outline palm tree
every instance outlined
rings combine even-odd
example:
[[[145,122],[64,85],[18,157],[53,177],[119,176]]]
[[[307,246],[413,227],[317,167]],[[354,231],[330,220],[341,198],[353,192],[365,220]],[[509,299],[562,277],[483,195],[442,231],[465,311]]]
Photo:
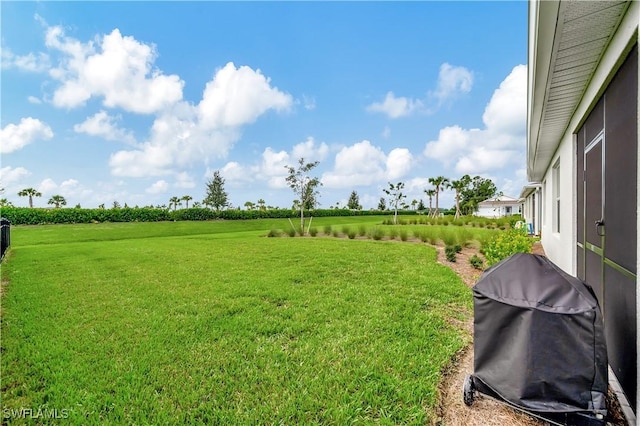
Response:
[[[429,190],[424,190],[425,194],[429,197],[429,211],[428,216],[432,216],[433,215],[432,202],[433,198],[435,195],[435,189],[427,189]]]
[[[459,180],[454,180],[450,182],[449,187],[455,190],[456,211],[455,214],[454,219],[458,219],[461,215],[460,204],[460,200],[461,192],[467,187],[467,182],[461,179]]]
[[[245,206],[247,210],[253,210],[255,206],[254,202],[248,201],[244,203],[244,207]]]
[[[169,207],[171,207],[173,205],[175,211],[177,207],[180,203],[181,199],[175,196],[169,200]]]
[[[180,199],[184,201],[185,201],[187,210],[189,208],[189,204],[188,206],[189,201],[193,199],[191,196],[187,195],[184,196]]]
[[[257,202],[258,205],[260,210],[265,210],[265,203],[266,203],[264,199],[259,199]]]
[[[27,188],[25,189],[24,189],[18,193],[18,196],[28,196],[29,198],[29,207],[33,209],[33,197],[41,197],[42,195],[40,192],[33,188]]]
[[[12,203],[6,198],[2,198],[1,200],[0,198],[0,207],[14,207]]]
[[[50,205],[54,205],[56,209],[61,207],[59,206],[63,206],[67,204],[67,202],[65,198],[61,195],[53,195],[48,201],[49,206]]]
[[[435,188],[435,201],[436,199],[435,206],[434,217],[437,217],[439,213],[439,193],[441,188],[445,188],[449,182],[449,179],[443,176],[439,176],[434,178],[429,178],[428,180]]]

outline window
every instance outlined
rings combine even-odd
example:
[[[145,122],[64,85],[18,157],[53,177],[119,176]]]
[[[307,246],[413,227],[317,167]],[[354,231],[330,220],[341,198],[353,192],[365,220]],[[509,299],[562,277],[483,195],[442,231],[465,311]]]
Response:
[[[561,189],[560,180],[560,162],[559,160],[553,165],[552,172],[552,185],[553,219],[553,232],[560,233],[560,223],[561,207],[560,209],[561,196],[560,187]]]

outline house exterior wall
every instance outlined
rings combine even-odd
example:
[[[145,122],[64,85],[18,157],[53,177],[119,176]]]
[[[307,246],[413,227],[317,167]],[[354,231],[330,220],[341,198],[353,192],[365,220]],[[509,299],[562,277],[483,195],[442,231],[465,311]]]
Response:
[[[558,142],[556,151],[544,174],[540,190],[529,193],[525,201],[525,220],[529,223],[532,216],[532,194],[536,193],[536,201],[542,201],[542,216],[538,218],[541,222],[541,240],[546,254],[551,260],[568,273],[576,276],[577,266],[577,218],[578,212],[576,188],[577,167],[575,134],[580,128],[613,77],[616,70],[627,55],[630,49],[638,40],[638,30],[640,19],[640,3],[635,1],[630,4],[625,16],[602,57],[563,135]],[[553,167],[559,160],[559,174],[555,179],[560,179],[560,201],[561,205],[559,219],[560,232],[554,229],[554,177]],[[637,389],[635,401],[628,401],[637,410],[640,406],[640,370],[636,369]],[[536,37],[537,23],[530,22],[530,37]],[[629,183],[636,187],[639,203],[640,203],[640,179]],[[640,230],[640,204],[636,208],[637,229]],[[640,292],[637,292],[635,306],[640,313]],[[635,235],[638,252],[640,254],[640,234]],[[640,337],[636,338],[637,353],[640,354]],[[636,265],[640,271],[640,258],[636,257]],[[637,316],[637,330],[640,330],[640,316]],[[640,126],[638,126],[638,133],[640,141]],[[640,89],[637,95],[640,103]],[[640,365],[640,356],[638,354],[638,365]],[[529,84],[531,88],[531,70]]]
[[[577,215],[575,191],[575,148],[572,134],[565,134],[550,165],[559,164],[559,182],[555,182],[558,176],[554,176],[553,167],[549,167],[544,177],[541,194],[542,205],[541,241],[547,256],[562,269],[568,273],[575,275],[576,269],[576,243],[575,245]],[[560,214],[555,210],[556,206],[553,187],[559,183]],[[559,233],[554,227],[554,215],[559,218]]]

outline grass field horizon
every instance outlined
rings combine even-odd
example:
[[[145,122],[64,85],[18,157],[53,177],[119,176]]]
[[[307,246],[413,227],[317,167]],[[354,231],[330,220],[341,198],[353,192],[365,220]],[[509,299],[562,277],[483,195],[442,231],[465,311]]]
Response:
[[[62,409],[74,423],[146,423],[155,424],[206,423],[242,424],[353,423],[423,424],[434,419],[441,372],[470,337],[455,324],[470,317],[472,295],[450,269],[435,262],[436,250],[428,245],[339,238],[265,238],[269,230],[289,228],[288,220],[269,219],[244,221],[137,223],[13,227],[10,257],[2,262],[2,408]],[[382,217],[315,218],[312,227],[377,226]]]

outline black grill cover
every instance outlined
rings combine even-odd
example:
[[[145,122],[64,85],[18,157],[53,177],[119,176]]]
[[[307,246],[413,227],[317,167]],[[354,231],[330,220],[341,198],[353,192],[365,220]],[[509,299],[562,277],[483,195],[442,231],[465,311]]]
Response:
[[[601,313],[593,292],[579,279],[566,274],[544,256],[520,253],[512,256],[486,270],[474,287],[474,379],[480,392],[483,384],[507,402],[527,410],[541,413],[570,412],[586,412],[606,414],[607,370],[608,362]]]

